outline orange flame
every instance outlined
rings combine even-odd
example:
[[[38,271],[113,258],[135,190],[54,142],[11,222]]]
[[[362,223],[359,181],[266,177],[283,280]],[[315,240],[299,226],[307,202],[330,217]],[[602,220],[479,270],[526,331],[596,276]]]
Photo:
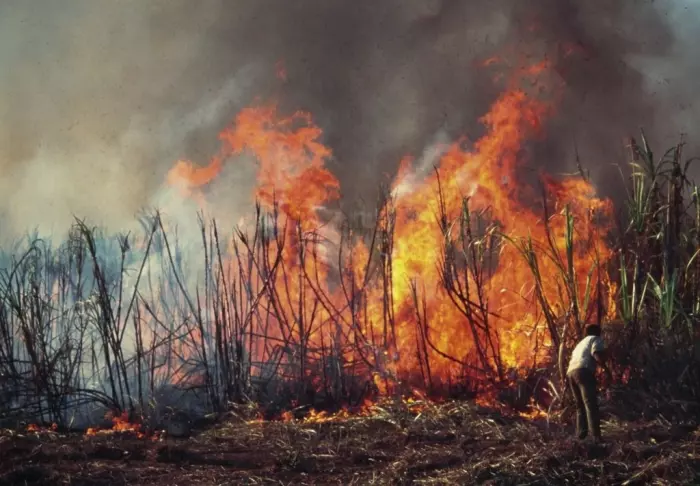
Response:
[[[121,414],[112,416],[112,426],[108,429],[102,429],[98,427],[89,427],[85,433],[86,436],[107,435],[118,433],[131,433],[135,434],[137,438],[141,439],[146,437],[146,434],[142,432],[142,428],[140,424],[129,422],[128,412],[122,412]],[[157,438],[154,434],[153,438]],[[111,412],[108,416],[112,415]]]
[[[43,427],[39,425],[31,423],[27,425],[26,432],[33,433],[55,432],[58,430],[58,426],[56,423],[52,423],[50,427]]]
[[[612,253],[606,243],[604,218],[610,215],[611,202],[597,198],[591,182],[575,177],[544,180],[551,203],[546,223],[537,191],[522,183],[519,169],[524,160],[523,149],[529,140],[542,134],[544,122],[554,111],[557,87],[548,80],[550,65],[544,62],[518,69],[508,88],[481,119],[486,132],[467,150],[461,142],[451,145],[439,160],[437,173],[425,176],[406,157],[392,187],[392,201],[379,212],[380,219],[391,222],[392,243],[379,253],[387,264],[385,280],[368,278],[364,268],[372,253],[365,241],[357,240],[339,261],[365,295],[361,319],[343,302],[348,296],[328,282],[328,271],[302,254],[322,251],[326,246],[308,241],[307,233],[323,231],[326,238],[335,236],[318,212],[341,195],[339,182],[324,165],[333,152],[320,142],[322,133],[309,114],[299,112],[287,118],[279,116],[275,105],[247,108],[239,113],[232,128],[221,133],[222,152],[201,170],[189,162],[180,162],[172,169],[167,181],[186,189],[188,196],[204,198],[198,189],[212,181],[223,168],[222,161],[235,154],[250,153],[259,163],[257,183],[252,195],[268,210],[276,211],[298,223],[298,228],[289,228],[283,257],[287,273],[284,278],[269,278],[278,298],[275,309],[276,330],[270,331],[269,321],[251,324],[265,330],[266,335],[324,348],[332,335],[352,348],[369,343],[383,350],[374,354],[374,383],[381,392],[400,377],[425,376],[427,366],[432,377],[445,380],[455,377],[481,352],[488,366],[507,368],[542,363],[550,354],[551,341],[541,309],[542,300],[550,303],[552,314],[563,317],[573,304],[562,298],[561,268],[556,259],[566,260],[567,238],[571,217],[575,222],[572,260],[574,281],[571,300],[591,293],[591,282],[601,282],[608,311],[614,312],[612,283],[602,269]],[[467,197],[470,211],[485,214],[493,224],[487,230],[518,241],[524,238],[536,248],[555,252],[536,261],[541,280],[536,283],[531,269],[516,243],[493,246],[493,271],[468,275],[464,290],[489,310],[477,321],[440,283],[445,278],[439,264],[446,259],[445,248],[460,244],[457,233]],[[253,343],[253,352],[265,354],[263,343]],[[435,217],[442,212],[448,217],[442,228]],[[429,334],[431,346],[419,349]],[[285,329],[282,320],[299,324]],[[482,338],[486,349],[479,349],[476,342]],[[494,57],[483,64],[492,65],[499,60]],[[357,332],[358,320],[366,327]],[[340,323],[341,329],[331,326],[330,322]],[[325,300],[319,305],[319,291]],[[315,312],[304,313],[302,306]],[[587,307],[581,315],[590,315]]]

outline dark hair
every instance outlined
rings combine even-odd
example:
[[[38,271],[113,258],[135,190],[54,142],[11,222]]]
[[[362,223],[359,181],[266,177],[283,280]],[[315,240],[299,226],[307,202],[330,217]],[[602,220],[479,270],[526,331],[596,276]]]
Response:
[[[601,334],[601,329],[600,325],[596,324],[588,324],[585,329],[586,335],[587,336],[600,336]]]

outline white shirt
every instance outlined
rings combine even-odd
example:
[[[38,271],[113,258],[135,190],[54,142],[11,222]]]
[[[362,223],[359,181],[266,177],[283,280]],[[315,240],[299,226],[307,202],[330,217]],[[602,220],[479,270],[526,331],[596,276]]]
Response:
[[[583,368],[587,368],[593,371],[596,369],[596,361],[592,354],[604,351],[604,342],[600,336],[587,336],[581,340],[573,350],[568,369],[567,374],[577,369]]]

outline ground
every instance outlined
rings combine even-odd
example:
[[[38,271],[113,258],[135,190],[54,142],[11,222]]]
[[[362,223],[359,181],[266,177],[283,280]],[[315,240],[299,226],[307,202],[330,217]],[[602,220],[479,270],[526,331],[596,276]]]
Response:
[[[647,484],[700,484],[700,432],[695,422],[672,424],[660,416],[654,420],[622,422],[610,416],[602,425],[606,443],[598,446],[571,438],[571,428],[557,420],[510,415],[463,401],[432,405],[403,403],[373,408],[370,416],[340,418],[329,421],[257,422],[233,415],[205,429],[196,431],[188,438],[137,438],[133,433],[96,435],[4,431],[0,437],[0,485],[167,485],[172,486],[242,484],[304,485],[309,484],[484,484],[499,485],[524,484],[620,485]]]

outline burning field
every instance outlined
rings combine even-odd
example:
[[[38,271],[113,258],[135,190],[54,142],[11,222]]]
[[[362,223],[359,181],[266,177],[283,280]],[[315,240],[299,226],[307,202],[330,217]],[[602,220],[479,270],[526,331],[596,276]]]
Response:
[[[525,15],[501,45],[469,57],[487,102],[473,98],[468,112],[481,110],[460,134],[435,138],[418,152],[404,151],[376,184],[371,199],[356,204],[347,168],[339,170],[335,143],[347,154],[347,146],[324,127],[332,110],[312,111],[303,96],[289,96],[289,86],[304,80],[294,56],[268,63],[266,86],[235,110],[205,157],[170,161],[153,196],[159,209],[140,211],[136,224],[113,231],[76,217],[63,237],[34,234],[0,251],[0,480],[1,484],[689,484],[700,477],[698,443],[700,265],[700,201],[685,137],[668,152],[655,153],[645,131],[624,140],[619,183],[611,195],[600,167],[588,168],[575,143],[574,164],[549,160],[570,153],[559,139],[573,116],[588,109],[578,94],[582,77],[590,80],[597,104],[613,103],[597,76],[610,76],[608,88],[622,90],[638,78],[614,66],[609,53],[576,21],[563,33],[544,8],[526,15],[513,5],[511,15]],[[604,445],[573,442],[572,398],[565,379],[568,358],[590,322],[601,323],[613,374],[601,380]],[[432,19],[416,24],[424,34],[449,28]],[[386,134],[377,126],[367,145]]]
[[[226,419],[202,429],[192,438],[142,437],[123,429],[90,437],[39,429],[0,434],[0,449],[3,455],[2,484],[75,484],[79,485],[186,484],[484,484],[499,485],[522,484],[691,484],[700,472],[698,429],[690,424],[674,425],[660,417],[641,422],[611,418],[602,424],[609,444],[597,446],[574,442],[556,421],[508,415],[462,402],[449,402],[438,405],[418,400],[383,401],[352,416],[315,414],[269,422],[248,418],[242,409],[229,413]]]

